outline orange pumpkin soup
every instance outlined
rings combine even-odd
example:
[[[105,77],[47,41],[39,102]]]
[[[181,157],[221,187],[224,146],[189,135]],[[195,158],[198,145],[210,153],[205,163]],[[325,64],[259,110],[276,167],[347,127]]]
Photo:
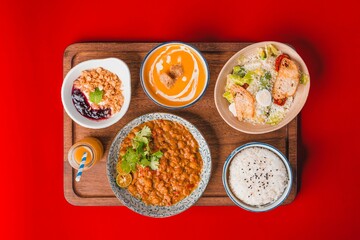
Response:
[[[149,55],[143,66],[143,83],[148,92],[154,100],[163,105],[171,107],[180,107],[185,106],[197,100],[205,90],[208,77],[205,61],[198,52],[188,45],[180,43],[171,43],[160,46],[151,53]]]

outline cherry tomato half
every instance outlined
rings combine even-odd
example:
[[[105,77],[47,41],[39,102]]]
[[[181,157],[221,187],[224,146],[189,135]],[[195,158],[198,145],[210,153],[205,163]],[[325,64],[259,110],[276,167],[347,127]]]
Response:
[[[280,66],[280,65],[282,61],[283,58],[287,58],[290,59],[290,56],[287,54],[282,54],[278,56],[275,61],[275,69],[278,73]]]

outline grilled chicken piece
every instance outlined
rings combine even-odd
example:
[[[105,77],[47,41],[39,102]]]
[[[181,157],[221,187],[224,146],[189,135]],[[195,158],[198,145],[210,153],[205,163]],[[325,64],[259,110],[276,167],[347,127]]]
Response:
[[[176,79],[177,78],[181,77],[183,74],[184,73],[183,68],[181,64],[174,64],[176,65],[171,65],[170,68],[170,75],[174,78]]]
[[[161,73],[160,76],[160,81],[169,89],[174,85],[175,81],[176,80],[171,77],[166,73]]]
[[[234,84],[230,89],[231,93],[234,97],[234,101],[237,117],[239,121],[242,121],[246,119],[250,119],[253,118],[255,110],[254,98],[253,97],[247,90],[240,86]]]
[[[275,81],[272,94],[274,99],[277,100],[281,100],[294,95],[297,89],[299,82],[300,78],[300,74],[299,69],[296,63],[288,58],[283,58],[280,65],[278,75]]]

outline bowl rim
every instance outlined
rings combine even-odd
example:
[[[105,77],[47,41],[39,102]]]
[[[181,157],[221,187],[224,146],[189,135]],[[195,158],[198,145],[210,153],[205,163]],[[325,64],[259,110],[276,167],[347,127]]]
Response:
[[[214,89],[214,100],[216,108],[218,113],[221,117],[229,126],[238,131],[243,132],[249,134],[262,134],[272,132],[277,130],[285,126],[298,116],[305,105],[310,91],[311,82],[310,79],[310,75],[309,71],[305,62],[298,52],[296,51],[294,47],[289,44],[284,43],[276,41],[263,41],[251,43],[247,46],[241,49],[231,56],[225,64],[224,64],[217,77]],[[222,96],[217,94],[217,89],[221,87],[219,82],[220,76],[225,71],[225,67],[236,59],[240,53],[248,50],[257,46],[263,46],[268,44],[281,45],[279,46],[287,48],[291,51],[290,55],[294,55],[302,61],[299,64],[304,68],[302,72],[305,72],[309,77],[309,81],[304,87],[308,88],[308,90],[304,92],[303,99],[303,103],[293,118],[292,118],[287,121],[282,120],[282,121],[275,125],[269,125],[268,129],[254,131],[250,130],[246,130],[241,127],[233,125],[226,117],[221,114],[220,107],[217,99]],[[290,109],[294,107],[293,104]],[[253,125],[256,126],[257,124]],[[289,112],[286,113],[289,114]]]
[[[92,59],[84,61],[72,67],[68,72],[64,78],[61,89],[61,99],[63,107],[68,116],[75,122],[81,126],[91,129],[102,129],[110,126],[116,123],[121,120],[128,110],[130,105],[131,99],[131,73],[129,68],[127,64],[122,60],[118,58],[112,57],[107,58],[97,59]],[[128,93],[128,100],[124,100],[124,103],[120,110],[119,112],[110,117],[110,118],[98,121],[89,119],[77,112],[75,108],[76,113],[73,112],[65,99],[65,95],[68,88],[66,86],[69,81],[75,81],[70,78],[75,72],[82,68],[84,68],[88,65],[95,64],[99,66],[97,67],[102,67],[109,71],[115,73],[102,65],[111,63],[120,64],[125,72],[122,77],[126,79],[123,79],[119,76],[118,76],[122,82],[123,90],[122,92],[125,96],[124,92],[127,91]],[[82,119],[86,119],[92,121],[97,123],[93,125],[89,124],[83,122]],[[125,89],[125,81],[129,87]],[[124,112],[120,115],[120,111]],[[86,69],[92,69],[90,67]],[[75,115],[79,114],[79,116]]]
[[[230,153],[225,162],[223,167],[222,176],[222,180],[224,188],[229,198],[239,207],[245,210],[252,212],[264,212],[275,209],[283,203],[288,197],[291,191],[293,182],[293,175],[291,166],[287,158],[280,150],[273,146],[269,144],[260,142],[250,142],[236,148]],[[230,188],[228,181],[228,176],[229,168],[230,164],[235,156],[241,151],[247,148],[251,148],[252,147],[259,147],[264,148],[269,150],[275,154],[281,159],[284,164],[287,171],[289,180],[288,179],[288,184],[281,196],[276,200],[272,203],[267,205],[264,207],[258,207],[249,205],[244,203],[233,194]]]
[[[205,58],[199,49],[195,47],[191,44],[180,41],[167,41],[162,43],[161,43],[152,48],[145,56],[141,63],[140,70],[140,82],[144,92],[153,102],[159,106],[163,107],[167,109],[175,110],[180,109],[184,109],[192,106],[197,102],[204,96],[209,85],[210,79],[210,75],[209,66]],[[143,72],[144,74],[144,67],[145,63],[151,54],[156,50],[161,47],[165,45],[169,45],[171,44],[179,44],[187,46],[191,48],[197,53],[204,63],[205,68],[205,72],[207,76],[205,82],[206,80],[206,82],[202,91],[197,98],[196,98],[191,102],[185,105],[181,106],[169,106],[164,104],[160,102],[154,98],[152,96],[149,92],[144,83]]]

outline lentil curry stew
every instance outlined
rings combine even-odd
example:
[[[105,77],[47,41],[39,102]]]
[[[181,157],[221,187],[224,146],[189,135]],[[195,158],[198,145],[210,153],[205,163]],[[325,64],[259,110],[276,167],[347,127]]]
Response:
[[[203,165],[203,161],[199,151],[199,147],[197,142],[193,136],[186,127],[179,123],[166,120],[160,119],[146,122],[132,129],[121,144],[120,149],[120,155],[118,161],[121,161],[122,157],[126,154],[127,148],[132,146],[132,141],[136,134],[145,126],[149,127],[152,133],[150,145],[151,152],[161,151],[163,154],[159,161],[158,170],[153,170],[149,167],[144,167],[140,165],[136,165],[136,171],[132,171],[132,180],[130,184],[127,188],[131,195],[142,200],[146,205],[165,206],[170,206],[175,204],[190,195],[198,186]]]

